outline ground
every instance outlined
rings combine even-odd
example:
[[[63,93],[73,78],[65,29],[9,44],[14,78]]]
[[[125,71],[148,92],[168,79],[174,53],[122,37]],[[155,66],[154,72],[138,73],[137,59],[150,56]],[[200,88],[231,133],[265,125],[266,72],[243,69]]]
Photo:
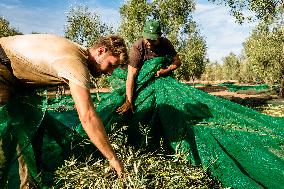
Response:
[[[268,91],[245,90],[242,90],[234,92],[230,92],[226,87],[220,86],[196,86],[196,88],[197,88],[204,91],[216,96],[227,99],[233,102],[249,107],[268,115],[280,117],[284,117],[284,98],[281,98],[277,96],[274,92]]]

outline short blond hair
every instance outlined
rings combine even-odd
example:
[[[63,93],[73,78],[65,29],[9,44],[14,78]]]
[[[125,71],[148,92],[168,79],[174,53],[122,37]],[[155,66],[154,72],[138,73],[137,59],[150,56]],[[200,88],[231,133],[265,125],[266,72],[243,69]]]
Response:
[[[105,47],[107,52],[109,52],[114,56],[118,57],[119,59],[120,64],[126,64],[128,60],[128,58],[127,47],[123,38],[117,35],[111,35],[109,36],[101,37],[97,40],[93,46],[93,48],[97,48],[103,46]]]

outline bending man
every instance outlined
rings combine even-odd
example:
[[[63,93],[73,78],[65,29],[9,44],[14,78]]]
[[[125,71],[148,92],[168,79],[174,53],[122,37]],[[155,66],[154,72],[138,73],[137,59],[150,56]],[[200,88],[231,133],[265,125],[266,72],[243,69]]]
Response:
[[[31,89],[44,86],[68,84],[82,125],[88,136],[95,145],[108,160],[110,164],[116,171],[119,175],[123,170],[123,168],[110,144],[105,131],[104,126],[99,116],[96,112],[90,94],[90,74],[96,76],[101,73],[111,74],[116,67],[121,63],[125,62],[127,57],[127,50],[123,39],[117,36],[101,37],[92,47],[87,49],[62,37],[48,34],[30,34],[26,35],[13,36],[0,38],[0,104],[4,105],[17,94],[24,90]],[[29,182],[21,178],[22,185]],[[22,147],[18,145],[17,147],[18,155]],[[4,179],[0,168],[1,183]]]

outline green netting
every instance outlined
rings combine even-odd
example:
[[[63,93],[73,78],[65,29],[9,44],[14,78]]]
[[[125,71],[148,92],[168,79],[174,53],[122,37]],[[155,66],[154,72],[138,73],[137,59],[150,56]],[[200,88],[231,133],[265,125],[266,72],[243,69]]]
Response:
[[[28,176],[31,183],[40,188],[55,186],[54,180],[54,172],[58,167],[63,165],[65,159],[69,158],[73,155],[84,158],[89,154],[96,150],[93,145],[83,143],[86,138],[84,133],[79,133],[75,130],[80,123],[76,110],[74,110],[74,103],[70,96],[59,99],[48,100],[45,95],[41,96],[35,94],[19,94],[4,106],[0,107],[0,188],[19,188],[20,183],[18,159],[19,155],[23,155],[23,157],[29,173]],[[21,149],[19,153],[17,150],[17,146]]]
[[[192,164],[202,165],[204,169],[209,171],[221,181],[224,186],[236,188],[283,188],[284,184],[284,150],[283,131],[284,119],[267,116],[253,110],[220,98],[213,96],[180,82],[169,76],[163,77],[155,77],[156,70],[169,63],[168,59],[160,57],[145,62],[137,78],[134,98],[135,106],[135,112],[122,115],[117,114],[116,110],[125,100],[125,81],[127,70],[117,69],[110,78],[111,84],[114,89],[112,93],[100,94],[100,101],[96,100],[96,95],[92,96],[108,132],[111,125],[116,122],[119,126],[128,125],[129,142],[137,147],[145,146],[147,142],[152,149],[158,148],[161,137],[165,141],[178,157],[186,157]],[[5,160],[1,159],[2,163],[1,172],[7,178],[1,177],[1,189],[5,185],[7,180],[12,179],[11,175],[15,175],[17,167],[15,144],[25,147],[23,154],[33,177],[42,186],[46,183],[52,183],[53,171],[62,164],[64,159],[68,158],[72,153],[84,157],[84,151],[94,150],[86,145],[77,145],[86,137],[82,128],[70,97],[63,97],[49,102],[50,106],[46,107],[46,101],[36,96],[31,96],[23,100],[14,100],[0,109],[0,131],[2,142],[0,142]],[[43,144],[34,142],[30,144],[35,132],[43,136]],[[141,126],[148,129],[147,133],[149,140],[145,142],[145,137],[140,134]],[[37,148],[43,149],[41,162],[37,162],[35,157],[39,156]],[[18,177],[8,184],[19,184]],[[36,177],[38,172],[42,172],[41,177]]]
[[[155,72],[163,65],[167,64],[167,59],[159,57],[145,62],[140,72],[136,82],[135,97],[135,113],[122,116],[116,114],[115,111],[125,100],[125,77],[126,73],[122,70],[116,70],[112,77],[112,82],[115,86],[114,92],[104,97],[97,108],[107,127],[116,122],[129,125],[129,133],[130,142],[139,146],[145,142],[139,132],[139,125],[147,125],[150,130],[148,134],[150,139],[150,144],[155,148],[161,136],[166,140],[179,156],[186,156],[188,160],[194,164],[199,164],[208,170],[222,182],[224,186],[236,188],[282,188],[284,185],[283,173],[284,167],[283,134],[284,118],[275,118],[261,114],[253,110],[220,98],[213,96],[194,88],[179,82],[170,76],[164,77],[155,77]]]
[[[221,83],[223,84],[218,84],[218,86],[224,86],[228,88],[229,90],[229,91],[233,92],[241,90],[252,90],[250,89],[255,90],[268,90],[269,88],[270,87],[266,84],[254,85],[238,85],[230,83]]]
[[[24,160],[29,168],[29,175],[33,178],[35,183],[39,183],[38,173],[36,165],[36,161],[34,155],[34,150],[32,146],[32,139],[44,117],[46,108],[47,107],[46,98],[33,94],[23,94],[16,97],[9,101],[6,105],[1,107],[0,112],[0,134],[1,152],[0,173],[1,180],[0,181],[0,188],[4,188],[5,186],[9,188],[17,188],[19,185],[19,177],[14,173],[18,173],[18,163],[17,159],[20,154],[23,155]],[[16,151],[17,145],[21,150]]]

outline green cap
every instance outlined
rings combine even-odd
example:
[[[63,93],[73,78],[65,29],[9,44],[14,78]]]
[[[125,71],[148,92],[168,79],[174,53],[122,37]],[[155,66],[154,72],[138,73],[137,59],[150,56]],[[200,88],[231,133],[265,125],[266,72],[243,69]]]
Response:
[[[142,36],[146,39],[157,40],[158,38],[161,34],[161,27],[159,22],[155,20],[149,20],[151,21],[147,21],[144,26]]]

